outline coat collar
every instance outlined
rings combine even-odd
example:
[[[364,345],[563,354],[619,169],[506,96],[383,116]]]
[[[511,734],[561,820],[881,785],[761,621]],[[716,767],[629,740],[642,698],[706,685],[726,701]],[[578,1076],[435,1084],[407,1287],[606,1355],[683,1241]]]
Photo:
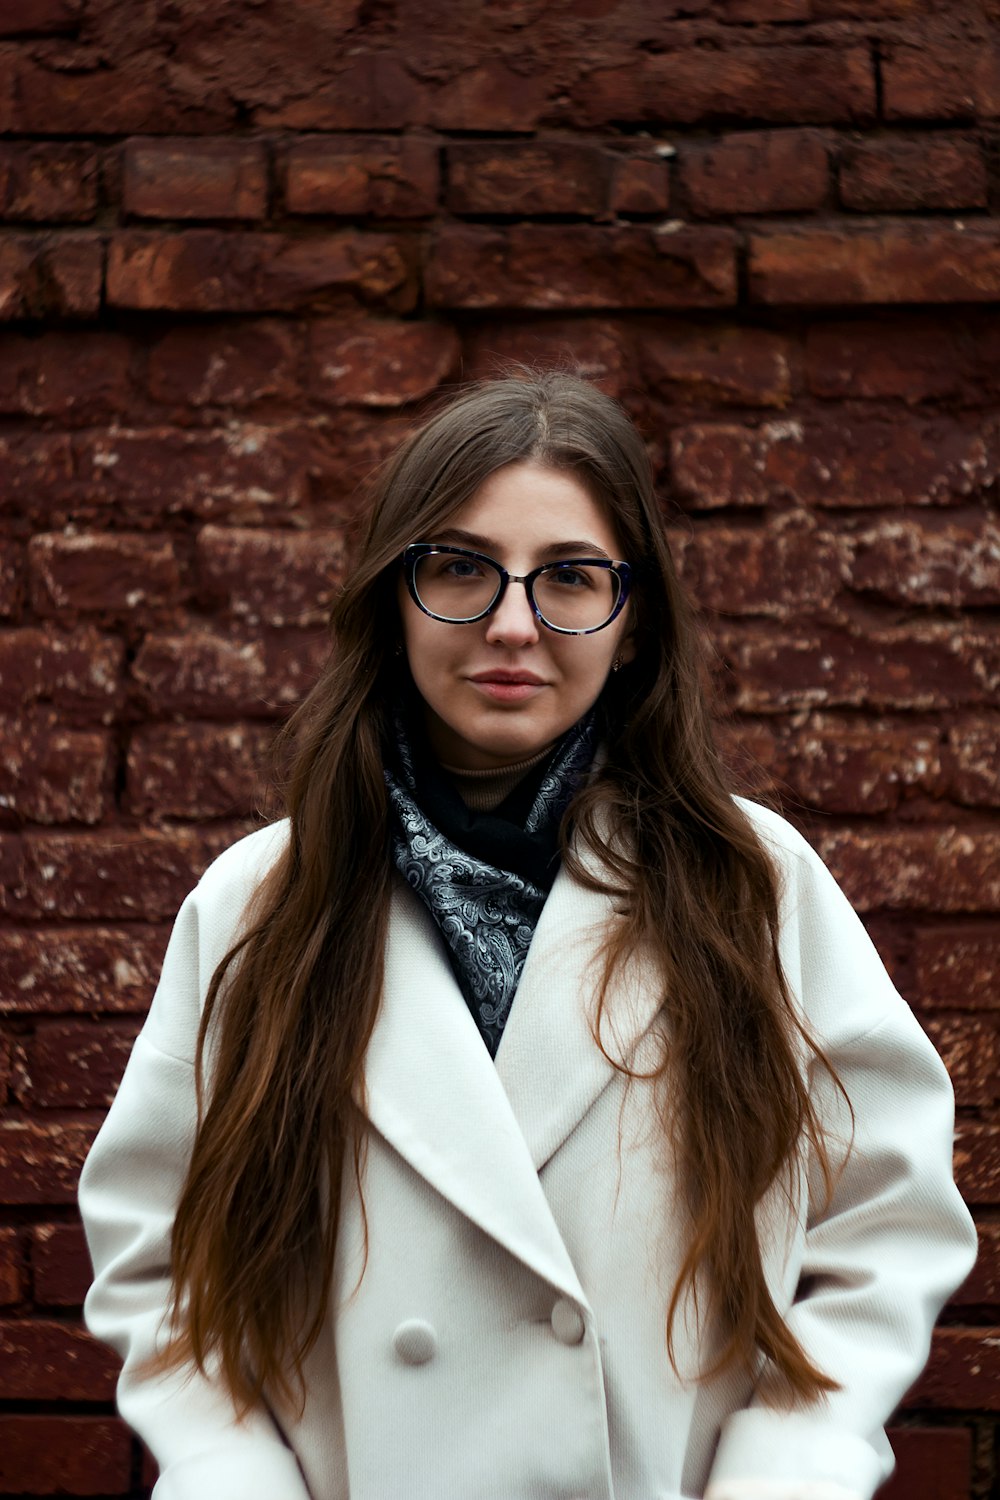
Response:
[[[593,1014],[599,941],[609,922],[616,921],[612,899],[585,887],[562,867],[544,905],[494,1065],[459,989],[437,929],[417,897],[400,881],[393,890],[382,1004],[366,1057],[367,1115],[377,1130],[440,1194],[529,1267],[578,1301],[587,1302],[540,1183],[539,1173],[617,1072],[593,1041],[586,1012]],[[603,1041],[611,1056],[628,1057],[658,1011],[661,991],[645,963],[635,959],[609,988]]]

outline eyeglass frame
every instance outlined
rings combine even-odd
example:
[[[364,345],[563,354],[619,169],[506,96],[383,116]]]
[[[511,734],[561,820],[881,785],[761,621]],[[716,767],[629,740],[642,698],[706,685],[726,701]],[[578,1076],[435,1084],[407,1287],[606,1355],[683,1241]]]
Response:
[[[574,636],[592,634],[604,629],[618,617],[629,597],[633,576],[632,566],[624,561],[602,558],[566,558],[543,564],[524,575],[512,575],[492,557],[465,548],[429,543],[411,543],[405,548],[401,559],[409,595],[418,608],[429,617],[441,623],[456,624],[471,624],[488,617],[500,604],[510,583],[519,582],[525,586],[527,599],[535,617],[546,628],[556,633]],[[614,573],[619,582],[618,596],[611,614],[600,625],[579,629],[557,626],[548,621],[540,611],[534,597],[534,583],[539,576],[555,568],[595,566]],[[467,558],[491,566],[499,576],[499,587],[489,606],[476,615],[458,620],[436,614],[421,601],[415,583],[415,567],[424,556],[444,554]]]

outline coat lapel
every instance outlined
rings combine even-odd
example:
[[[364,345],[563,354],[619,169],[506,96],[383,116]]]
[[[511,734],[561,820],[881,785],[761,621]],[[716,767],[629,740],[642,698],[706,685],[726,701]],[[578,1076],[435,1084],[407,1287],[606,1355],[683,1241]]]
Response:
[[[593,954],[606,922],[614,919],[610,899],[584,888],[562,868],[544,906],[494,1064],[461,994],[435,924],[417,896],[400,882],[393,889],[383,1001],[368,1049],[365,1074],[369,1117],[376,1129],[440,1194],[535,1272],[585,1305],[586,1299],[537,1174],[616,1073],[592,1040],[585,1008],[595,989]],[[627,1056],[658,1010],[659,994],[643,967],[633,964],[609,992],[608,1004],[616,1025],[601,1034],[612,1056]]]

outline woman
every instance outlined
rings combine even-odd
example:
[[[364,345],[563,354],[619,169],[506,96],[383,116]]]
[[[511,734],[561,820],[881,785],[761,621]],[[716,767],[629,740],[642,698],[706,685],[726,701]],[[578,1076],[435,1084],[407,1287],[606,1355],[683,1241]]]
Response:
[[[378,476],[356,569],[333,609],[331,662],[289,725],[288,817],[240,840],[212,864],[179,912],[150,1014],[81,1179],[80,1199],[95,1265],[87,1325],[124,1357],[119,1406],[161,1465],[155,1500],[678,1500],[867,1500],[892,1466],[882,1426],[926,1360],[934,1315],[974,1260],[974,1230],[951,1179],[952,1095],[945,1070],[886,974],[858,919],[818,857],[776,812],[733,795],[713,747],[692,624],[663,535],[644,446],[621,407],[586,383],[562,373],[471,385],[412,433]]]

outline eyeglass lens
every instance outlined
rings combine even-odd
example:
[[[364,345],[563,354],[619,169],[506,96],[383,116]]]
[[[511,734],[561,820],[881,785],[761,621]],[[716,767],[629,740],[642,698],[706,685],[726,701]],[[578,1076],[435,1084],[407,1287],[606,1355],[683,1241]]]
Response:
[[[619,577],[609,569],[581,564],[570,565],[556,563],[534,579],[533,592],[536,607],[545,621],[559,629],[588,630],[602,626],[614,612],[620,588]],[[471,558],[432,552],[419,558],[414,571],[414,587],[423,606],[433,614],[453,622],[473,619],[489,609],[498,595],[502,580],[498,568]]]

